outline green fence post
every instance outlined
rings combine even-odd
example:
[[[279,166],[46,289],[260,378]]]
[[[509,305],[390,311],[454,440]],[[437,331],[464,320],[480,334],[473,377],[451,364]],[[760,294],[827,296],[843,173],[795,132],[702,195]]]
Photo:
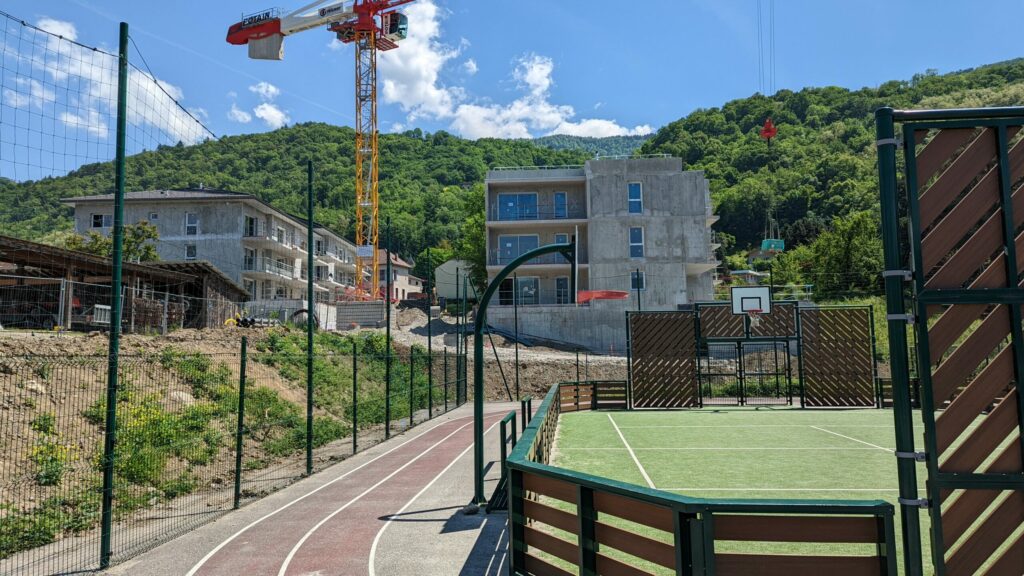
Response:
[[[241,492],[241,482],[243,451],[244,418],[245,402],[246,377],[247,357],[247,337],[243,336],[241,340],[240,369],[239,367],[239,398],[237,407],[238,411],[235,450],[236,448],[235,463],[234,494],[233,508],[237,510],[240,506]]]
[[[575,352],[575,360],[576,376],[575,381],[578,383],[580,380],[580,376],[579,353],[578,348]]]
[[[511,574],[525,573],[526,544],[525,539],[525,490],[522,470],[510,469],[508,485],[509,495],[509,512],[508,517],[509,527],[509,561]]]
[[[390,215],[386,221],[386,274],[385,287],[386,291],[384,300],[386,311],[386,345],[385,368],[385,439],[389,439],[391,434],[391,370],[392,366],[391,335],[391,292],[392,288],[391,246],[391,234]]]
[[[353,338],[352,355],[352,419],[353,433],[352,442],[353,454],[356,454],[358,449],[357,439],[358,433],[358,349],[357,342]]]
[[[444,376],[443,380],[444,384],[444,400],[445,412],[447,412],[449,408],[449,390],[448,367],[448,351],[446,346],[443,351],[443,366]]]
[[[409,356],[409,419],[408,428],[412,428],[414,421],[414,380],[414,350],[410,347]]]
[[[116,426],[116,413],[122,306],[121,292],[122,274],[124,202],[125,188],[125,164],[127,100],[128,50],[128,23],[121,22],[119,42],[117,118],[115,177],[115,190],[111,293],[111,320],[108,347],[108,365],[106,399],[106,411],[104,435],[103,474],[101,517],[100,569],[108,568],[111,559],[112,515]]]
[[[906,321],[897,319],[906,313],[903,291],[904,279],[891,273],[902,268],[899,234],[895,129],[892,108],[881,108],[875,112],[883,245],[885,269],[891,272],[884,277],[887,313],[895,318],[887,322],[889,341],[896,443],[896,450],[907,453],[915,451],[912,413],[909,395],[909,372],[907,352]],[[919,576],[923,573],[919,509],[913,502],[918,499],[916,463],[913,459],[899,458],[897,462],[901,520],[904,552],[904,569],[908,576]],[[907,142],[905,146],[913,146],[913,142]]]
[[[428,420],[433,418],[433,381],[432,364],[433,360],[432,349],[432,317],[433,295],[433,279],[434,269],[432,264],[430,248],[428,246],[427,251],[428,274],[427,275],[427,336],[428,340],[427,347],[428,369],[427,367],[428,381]]]
[[[580,576],[597,576],[597,571],[596,513],[594,507],[594,495],[592,489],[582,486],[577,486],[577,509],[579,528],[578,544]]]
[[[314,216],[313,203],[313,163],[310,159],[307,164],[307,315],[306,329],[307,333],[306,368],[307,391],[306,408],[306,476],[311,475],[313,470],[313,416],[314,396],[313,375],[315,306],[314,297],[314,278],[315,274],[313,220]]]
[[[527,424],[527,412],[528,410],[527,405],[527,401],[525,398],[520,400],[521,404],[521,429],[525,431]]]

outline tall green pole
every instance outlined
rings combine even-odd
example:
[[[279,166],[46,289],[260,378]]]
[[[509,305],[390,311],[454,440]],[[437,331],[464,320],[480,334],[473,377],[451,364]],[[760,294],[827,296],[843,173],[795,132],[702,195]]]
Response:
[[[484,455],[483,438],[484,432],[483,413],[484,393],[483,389],[484,367],[483,333],[486,326],[486,310],[493,296],[502,282],[517,268],[524,263],[537,257],[552,253],[562,253],[568,260],[574,256],[575,244],[550,244],[530,251],[519,256],[502,269],[488,285],[482,296],[478,300],[478,307],[474,322],[474,427],[474,503],[481,504],[485,502],[484,489]]]
[[[884,275],[887,314],[894,318],[887,321],[890,351],[896,451],[906,454],[914,452],[914,438],[911,402],[909,392],[909,367],[905,320],[898,319],[906,314],[904,298],[904,278],[894,273],[902,268],[899,244],[899,222],[897,210],[897,177],[895,131],[892,108],[882,108],[876,111],[876,129],[881,207],[881,220],[885,269],[890,272]],[[923,575],[921,543],[920,509],[914,502],[918,500],[916,462],[910,458],[898,458],[897,462],[905,572],[909,576]]]
[[[520,389],[519,349],[519,325],[518,316],[519,294],[519,288],[517,274],[513,274],[513,281],[514,288],[513,293],[514,314],[515,352],[515,387],[517,400],[521,398]]]
[[[386,313],[386,343],[385,366],[385,439],[390,438],[391,408],[391,371],[392,367],[391,334],[391,301],[392,283],[391,246],[391,221],[389,215],[386,220],[386,235],[385,246],[386,264],[385,297],[384,301]]]
[[[356,454],[358,450],[358,442],[357,438],[358,434],[358,347],[357,342],[353,338],[352,347],[352,439],[352,444],[353,454]]]
[[[428,378],[428,419],[431,419],[433,415],[433,381],[432,364],[433,360],[432,351],[432,327],[433,281],[432,281],[434,270],[432,263],[430,247],[428,247],[426,252],[428,265],[427,284],[427,294],[428,308],[427,312],[428,360],[427,370]]]
[[[118,70],[118,91],[116,129],[115,189],[111,293],[111,319],[108,355],[105,428],[104,433],[103,476],[101,519],[100,569],[107,568],[110,563],[116,427],[116,415],[119,357],[122,310],[121,288],[122,284],[122,275],[125,180],[125,162],[127,111],[128,36],[128,24],[122,21],[120,28]]]
[[[414,411],[415,407],[414,392],[415,358],[414,353],[414,349],[410,347],[409,356],[409,421],[407,429],[412,428],[414,421]]]
[[[241,482],[243,451],[244,425],[245,399],[247,356],[247,337],[243,336],[241,340],[239,387],[239,397],[237,406],[238,414],[237,413],[235,468],[233,509],[238,509],[240,506],[241,494]]]
[[[460,370],[460,364],[459,360],[460,354],[460,324],[461,320],[460,279],[460,270],[457,266],[455,274],[455,280],[456,294],[455,298],[456,310],[456,344],[455,357],[456,405],[458,405],[458,381]]]
[[[307,327],[306,374],[307,384],[306,421],[306,474],[311,476],[313,469],[313,414],[314,396],[313,377],[315,304],[314,299],[314,280],[315,266],[313,221],[314,217],[313,200],[313,161],[309,160],[307,166]]]
[[[638,267],[635,272],[635,277],[634,281],[636,285],[637,311],[642,311],[640,277],[640,270]]]

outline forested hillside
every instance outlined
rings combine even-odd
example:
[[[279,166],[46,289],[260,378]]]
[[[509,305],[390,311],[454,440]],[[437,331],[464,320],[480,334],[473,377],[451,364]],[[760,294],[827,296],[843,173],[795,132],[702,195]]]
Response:
[[[934,108],[1024,105],[1024,58],[945,75],[929,71],[906,81],[890,81],[875,87],[851,91],[838,87],[808,88],[798,91],[782,90],[772,97],[758,96],[731,101],[720,108],[698,110],[660,129],[641,149],[643,153],[668,153],[683,158],[686,168],[705,170],[721,220],[714,227],[725,235],[725,244],[731,253],[759,246],[764,233],[767,210],[771,204],[788,248],[805,247],[789,253],[776,266],[776,279],[785,282],[808,282],[827,292],[876,286],[881,256],[877,225],[878,202],[874,121],[874,112],[878,107]],[[769,146],[758,134],[767,117],[772,117],[779,134]],[[746,263],[734,258],[734,266]]]
[[[416,256],[425,246],[453,246],[483,259],[482,183],[489,166],[578,164],[597,154],[631,153],[642,142],[641,153],[666,153],[682,157],[687,168],[706,170],[721,221],[715,226],[724,240],[723,255],[734,268],[747,265],[739,255],[761,242],[768,208],[772,206],[788,251],[775,265],[776,279],[782,282],[809,282],[825,292],[875,287],[881,258],[878,234],[873,111],[880,106],[915,108],[1024,105],[1024,58],[946,75],[931,72],[854,91],[835,87],[783,90],[771,97],[759,95],[730,102],[719,108],[698,110],[646,137],[591,139],[555,135],[535,140],[465,140],[443,132],[428,134],[415,130],[381,137],[381,215],[392,218],[395,249]],[[310,122],[262,134],[229,137],[192,147],[167,147],[128,159],[128,190],[199,186],[249,192],[287,211],[302,213],[306,159],[315,161],[317,219],[350,236],[354,205],[353,129]],[[60,198],[112,191],[113,164],[86,165],[64,177],[24,183],[0,181],[0,230],[32,239],[70,228],[69,210],[58,203]],[[780,132],[770,146],[757,135],[767,116],[773,119]]]
[[[281,209],[298,214],[305,213],[306,161],[314,160],[317,220],[351,237],[354,208],[354,131],[350,128],[310,122],[260,134],[227,137],[191,147],[167,147],[130,157],[127,164],[128,190],[195,187],[200,186],[251,193]],[[395,250],[415,254],[425,246],[456,241],[473,221],[482,218],[483,205],[482,184],[489,166],[581,164],[589,155],[576,151],[557,151],[525,141],[485,139],[470,141],[442,132],[427,134],[417,130],[380,137],[380,197],[383,217],[391,216]],[[0,181],[0,227],[3,233],[38,239],[54,231],[71,229],[70,210],[58,202],[60,198],[111,192],[114,180],[112,162],[84,166],[64,177],[23,183]]]
[[[555,150],[567,150],[584,152],[590,156],[610,156],[631,155],[636,152],[651,136],[621,136],[597,138],[561,135],[551,135],[532,140],[535,144]]]

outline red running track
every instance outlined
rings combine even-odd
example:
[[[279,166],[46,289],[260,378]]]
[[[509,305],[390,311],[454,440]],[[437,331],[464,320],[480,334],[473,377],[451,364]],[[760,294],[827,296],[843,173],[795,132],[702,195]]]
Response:
[[[472,445],[472,416],[466,416],[444,422],[404,442],[322,486],[298,498],[253,522],[219,544],[188,572],[188,576],[239,575],[345,575],[366,574],[374,538],[386,521],[386,517],[411,499]],[[485,429],[494,426],[506,412],[485,413]]]

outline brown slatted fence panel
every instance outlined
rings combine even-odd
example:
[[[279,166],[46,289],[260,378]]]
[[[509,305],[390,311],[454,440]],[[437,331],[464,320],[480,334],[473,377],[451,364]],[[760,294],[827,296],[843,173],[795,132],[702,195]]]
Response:
[[[805,404],[811,407],[870,407],[875,405],[874,362],[871,339],[870,311],[866,308],[804,308],[799,311],[802,342],[802,357]]]
[[[637,313],[629,315],[633,406],[640,408],[671,408],[696,407],[699,403],[697,380],[695,326],[695,316],[689,312],[672,313]]]
[[[796,336],[796,305],[792,303],[774,303],[770,314],[762,314],[757,327],[751,326],[750,331],[753,337],[764,337],[787,338]]]
[[[700,332],[701,339],[726,338],[740,338],[745,336],[745,316],[733,314],[730,305],[698,305],[699,312]]]
[[[1013,327],[1011,304],[954,304],[929,307],[928,316],[919,326],[927,326],[929,344],[922,361],[933,402],[935,458],[939,473],[1020,475],[1024,470],[1021,441],[1014,345],[1011,340]],[[1019,278],[1008,279],[1007,238],[1004,229],[1004,211],[996,127],[940,130],[916,155],[918,209],[921,251],[918,259],[924,295],[939,290],[972,290],[1019,287]],[[972,490],[942,490],[937,498],[942,527],[935,544],[944,548],[945,573],[951,576],[975,574],[1024,574],[1024,537],[1011,538],[1016,528],[1024,523],[1024,491]],[[1024,141],[1006,151],[1011,183],[1024,178]],[[1010,190],[1014,224],[1018,230],[1024,220],[1024,191],[1019,187]],[[1012,238],[1017,248],[1017,269],[1021,269],[1024,234]],[[1008,139],[1017,134],[1021,126],[1007,126]]]

